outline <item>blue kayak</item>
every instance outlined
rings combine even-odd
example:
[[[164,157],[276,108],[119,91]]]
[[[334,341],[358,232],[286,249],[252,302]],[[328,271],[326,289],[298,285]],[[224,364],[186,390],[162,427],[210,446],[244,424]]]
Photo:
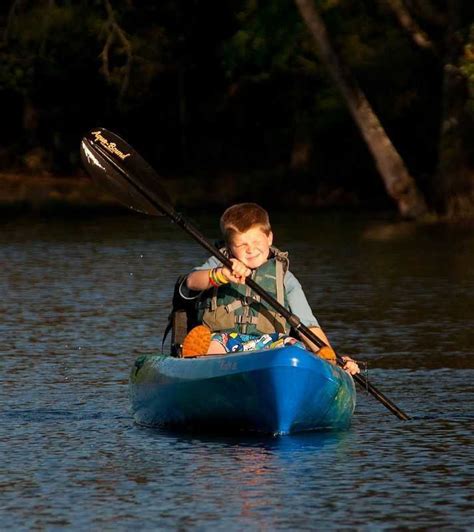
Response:
[[[134,421],[141,425],[224,431],[253,431],[277,435],[312,430],[345,428],[349,425],[355,406],[356,394],[353,380],[345,371],[302,349],[292,345],[281,348],[251,352],[190,358],[178,358],[160,355],[141,356],[137,359],[130,375],[130,398]]]

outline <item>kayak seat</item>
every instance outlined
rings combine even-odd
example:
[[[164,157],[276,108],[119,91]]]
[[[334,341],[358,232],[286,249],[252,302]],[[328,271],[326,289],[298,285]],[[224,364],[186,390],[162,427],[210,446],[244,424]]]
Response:
[[[187,275],[180,275],[177,280],[174,287],[171,312],[168,317],[168,322],[163,336],[162,347],[164,353],[164,342],[171,331],[171,336],[170,355],[176,357],[182,357],[182,348],[184,340],[188,333],[197,325],[197,314],[195,306],[195,300],[186,299],[181,296],[180,287]]]

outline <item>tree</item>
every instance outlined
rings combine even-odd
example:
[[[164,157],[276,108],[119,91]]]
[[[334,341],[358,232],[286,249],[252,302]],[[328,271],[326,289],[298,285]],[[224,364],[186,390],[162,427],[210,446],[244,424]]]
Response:
[[[371,152],[388,193],[397,204],[400,214],[405,217],[416,218],[426,213],[427,209],[425,201],[414,180],[408,171],[401,157],[386,133],[364,94],[349,72],[347,66],[342,64],[341,58],[337,55],[330,41],[324,22],[315,7],[314,0],[295,0],[297,6],[310,31],[316,42],[322,59],[343,97]]]
[[[43,1],[24,2],[13,0],[8,13],[0,23],[3,28],[0,39],[0,90],[4,100],[22,101],[22,128],[11,151],[24,157],[15,163],[20,166],[28,159],[28,151],[41,151],[50,162],[35,170],[51,170],[70,171],[78,161],[77,139],[92,125],[103,120],[126,123],[128,115],[150,95],[155,77],[169,60],[167,48],[168,42],[162,28],[147,17],[154,8],[152,1],[138,9],[129,0],[111,0],[67,2]],[[18,122],[13,109],[6,108],[4,115],[14,123]]]
[[[435,182],[435,194],[440,210],[450,218],[474,218],[474,212],[474,47],[474,22],[467,33],[460,2],[452,1],[449,5],[445,37],[445,51],[442,57],[444,68],[442,120],[440,129],[439,160]],[[471,6],[472,17],[468,20],[474,20],[474,10]]]
[[[474,85],[474,3],[468,0],[449,0],[439,3],[437,8],[433,1],[411,2],[411,11],[402,0],[378,0],[391,10],[403,29],[418,47],[430,48],[443,69],[442,106],[439,134],[437,169],[432,179],[433,205],[437,211],[453,219],[474,217]],[[432,37],[421,28],[420,22],[431,28]]]

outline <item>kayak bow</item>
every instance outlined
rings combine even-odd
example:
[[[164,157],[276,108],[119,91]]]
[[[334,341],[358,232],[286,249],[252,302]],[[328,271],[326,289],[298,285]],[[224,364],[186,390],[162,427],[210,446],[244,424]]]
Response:
[[[349,425],[355,406],[356,394],[353,380],[346,372],[303,349],[293,346],[286,346],[281,348],[243,353],[189,358],[177,358],[169,356],[142,356],[137,359],[130,375],[130,398],[135,421],[140,425],[235,431],[253,431],[274,434],[283,434],[308,430],[345,428]]]

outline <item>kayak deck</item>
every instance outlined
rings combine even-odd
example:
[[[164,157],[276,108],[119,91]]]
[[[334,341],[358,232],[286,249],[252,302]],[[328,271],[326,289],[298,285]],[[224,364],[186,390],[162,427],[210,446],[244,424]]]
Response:
[[[137,359],[130,375],[130,398],[134,420],[139,424],[150,426],[171,426],[204,430],[210,429],[217,430],[253,431],[274,434],[283,434],[306,430],[346,428],[349,424],[355,407],[355,390],[352,378],[341,369],[298,347],[287,346],[278,349],[186,359],[164,356],[144,356]]]

